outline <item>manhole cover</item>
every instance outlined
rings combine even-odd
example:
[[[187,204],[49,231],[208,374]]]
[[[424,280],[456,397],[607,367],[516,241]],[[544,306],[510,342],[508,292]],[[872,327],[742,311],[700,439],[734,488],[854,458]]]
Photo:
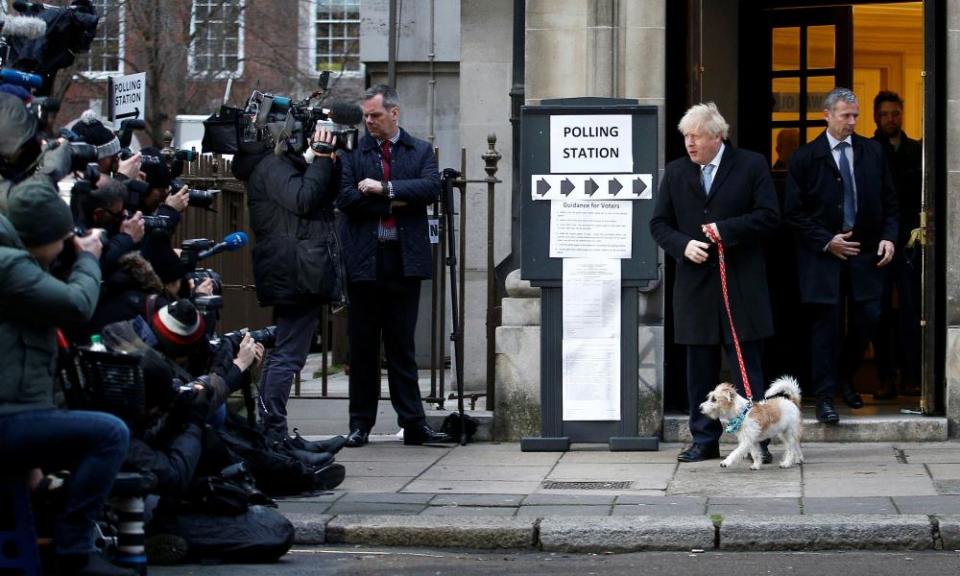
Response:
[[[589,482],[563,481],[544,481],[541,486],[542,489],[568,489],[593,490],[629,489],[633,483],[628,481],[593,481]]]

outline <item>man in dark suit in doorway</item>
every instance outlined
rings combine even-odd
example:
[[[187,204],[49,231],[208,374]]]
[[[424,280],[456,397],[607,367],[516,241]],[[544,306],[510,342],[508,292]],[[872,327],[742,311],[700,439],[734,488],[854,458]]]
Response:
[[[854,409],[864,405],[852,384],[867,344],[873,338],[880,315],[885,267],[893,260],[898,226],[897,198],[890,171],[879,143],[854,133],[860,107],[855,94],[847,88],[834,88],[824,100],[824,114],[828,129],[813,141],[799,148],[790,159],[784,220],[796,233],[801,302],[810,305],[812,319],[811,344],[813,386],[817,397],[816,413],[819,422],[835,424],[840,420],[833,403],[833,398],[839,383],[845,402]],[[845,301],[849,312],[848,333],[841,350],[841,307]]]
[[[679,462],[694,462],[719,457],[720,423],[700,413],[699,405],[719,382],[722,348],[726,350],[734,381],[743,393],[740,370],[723,301],[717,251],[707,238],[706,229],[711,229],[725,246],[729,294],[732,315],[741,344],[744,362],[754,398],[762,398],[765,385],[762,372],[762,339],[773,335],[773,323],[761,240],[779,225],[779,205],[766,158],[753,152],[736,149],[726,141],[728,125],[713,103],[691,106],[677,127],[683,133],[688,157],[675,160],[667,165],[660,183],[650,229],[655,241],[677,262],[673,296],[675,343],[686,346],[686,369],[691,431],[694,443],[678,455]],[[767,464],[773,459],[764,442],[762,460]]]
[[[350,429],[346,446],[363,447],[376,420],[380,390],[380,342],[382,337],[387,363],[390,397],[404,433],[404,444],[452,441],[448,434],[432,430],[426,423],[419,387],[414,342],[421,282],[432,274],[432,260],[425,207],[436,201],[440,192],[440,179],[433,151],[429,143],[413,137],[399,126],[400,103],[397,90],[385,85],[376,85],[365,91],[362,106],[367,134],[361,138],[356,148],[342,157],[341,189],[337,204],[344,216],[340,228],[348,280],[349,299],[348,334],[350,349],[349,403]]]

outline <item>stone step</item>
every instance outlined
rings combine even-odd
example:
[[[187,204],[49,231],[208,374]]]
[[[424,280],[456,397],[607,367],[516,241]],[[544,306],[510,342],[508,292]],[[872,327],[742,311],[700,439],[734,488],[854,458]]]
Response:
[[[838,425],[832,426],[821,424],[813,416],[805,416],[803,423],[802,441],[807,442],[932,442],[948,440],[948,423],[945,417],[926,416],[907,414],[887,414],[866,416],[842,415]],[[663,442],[688,442],[692,441],[689,429],[687,416],[667,414],[664,418],[663,427]],[[731,435],[725,435],[723,440],[732,442],[736,439]]]

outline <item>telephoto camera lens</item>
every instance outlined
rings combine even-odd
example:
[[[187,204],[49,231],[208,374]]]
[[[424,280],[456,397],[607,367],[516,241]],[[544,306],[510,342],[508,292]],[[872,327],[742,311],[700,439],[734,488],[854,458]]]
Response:
[[[207,209],[211,207],[220,191],[219,190],[188,189],[188,206]]]
[[[171,226],[168,216],[152,215],[142,215],[145,231],[148,234],[157,231],[169,231]]]
[[[87,164],[98,162],[98,156],[97,147],[91,144],[80,142],[73,142],[65,144],[70,146],[71,166],[71,170],[76,171],[85,171]]]

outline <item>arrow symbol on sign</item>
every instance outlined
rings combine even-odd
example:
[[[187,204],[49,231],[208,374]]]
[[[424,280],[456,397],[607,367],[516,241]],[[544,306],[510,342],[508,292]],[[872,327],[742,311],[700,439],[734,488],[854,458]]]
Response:
[[[570,193],[575,189],[575,186],[568,177],[561,182],[561,194],[568,197]]]
[[[610,180],[608,185],[609,195],[616,196],[623,186],[618,179],[615,178]]]
[[[592,197],[592,196],[599,188],[598,184],[591,178],[586,180],[584,184],[585,190],[585,194]]]
[[[541,178],[537,183],[537,189],[536,193],[541,196],[545,196],[551,188],[551,184],[543,178]]]
[[[134,111],[123,114],[116,115],[116,119],[121,120],[119,119],[134,118],[138,118],[140,114],[139,108],[135,108]]]
[[[633,180],[633,195],[640,196],[646,190],[647,186],[642,179],[639,177]]]

